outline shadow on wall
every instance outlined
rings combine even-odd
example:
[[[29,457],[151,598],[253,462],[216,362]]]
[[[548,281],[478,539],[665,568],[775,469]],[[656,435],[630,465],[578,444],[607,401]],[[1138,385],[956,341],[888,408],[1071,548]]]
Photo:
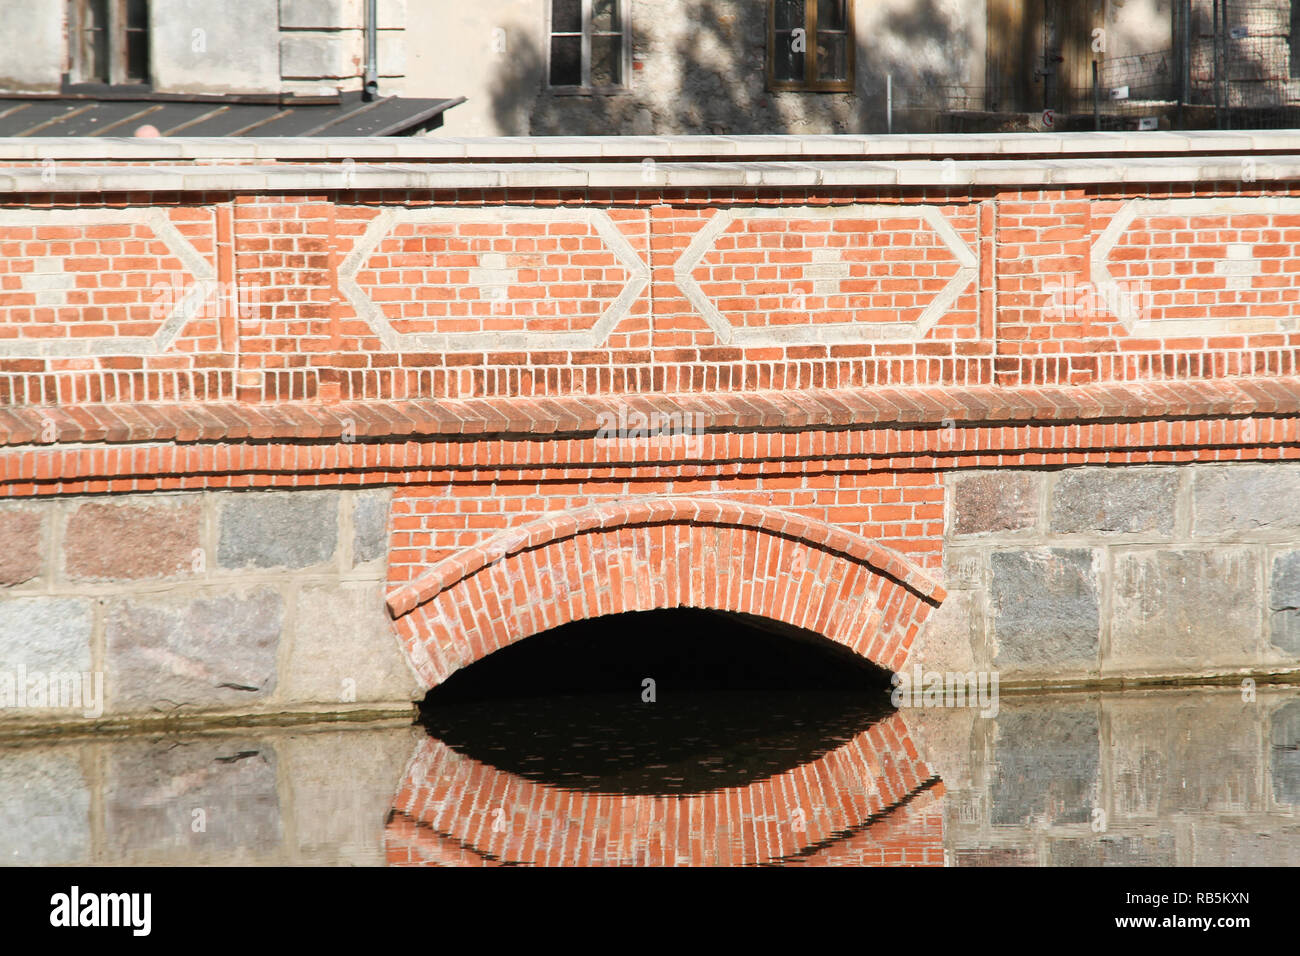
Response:
[[[533,135],[753,134],[862,132],[885,124],[880,103],[864,103],[858,94],[810,93],[772,93],[766,89],[766,4],[703,0],[688,5],[693,15],[687,20],[661,19],[638,28],[635,50],[643,70],[633,69],[629,91],[612,94],[577,95],[552,92],[547,85],[545,48],[533,37],[524,32],[512,35],[507,68],[498,72],[490,89],[493,115],[501,130]]]

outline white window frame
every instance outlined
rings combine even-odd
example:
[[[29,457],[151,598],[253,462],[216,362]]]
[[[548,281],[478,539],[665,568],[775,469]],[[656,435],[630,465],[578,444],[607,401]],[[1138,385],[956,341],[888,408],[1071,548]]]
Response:
[[[631,88],[632,52],[631,0],[618,0],[622,42],[621,46],[622,62],[622,84],[613,86],[593,86],[590,81],[592,28],[591,12],[592,0],[581,0],[582,17],[581,38],[581,83],[577,85],[552,85],[550,81],[551,71],[552,40],[555,35],[553,21],[554,0],[546,0],[546,56],[544,84],[549,91],[559,94],[613,94],[629,92]]]

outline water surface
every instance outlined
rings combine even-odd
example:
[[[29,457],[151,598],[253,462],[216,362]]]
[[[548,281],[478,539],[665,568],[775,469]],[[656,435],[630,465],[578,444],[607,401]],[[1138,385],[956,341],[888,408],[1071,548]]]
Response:
[[[0,743],[0,857],[11,864],[646,865],[1300,865],[1300,688],[1261,688],[1253,702],[1228,689],[1003,697],[996,719],[967,709],[895,711],[876,697],[848,691],[733,690],[725,693],[663,693],[646,703],[637,684],[625,692],[448,703],[422,726],[337,724],[179,736],[133,736]]]

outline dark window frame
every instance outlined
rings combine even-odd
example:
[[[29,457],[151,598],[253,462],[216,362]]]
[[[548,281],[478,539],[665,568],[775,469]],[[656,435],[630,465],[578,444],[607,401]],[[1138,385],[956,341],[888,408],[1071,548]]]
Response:
[[[613,94],[626,93],[631,90],[632,56],[631,0],[614,0],[618,7],[620,31],[598,34],[593,30],[591,10],[593,0],[580,0],[582,18],[580,32],[555,30],[554,19],[555,0],[546,0],[546,44],[545,85],[548,91],[558,94]],[[620,63],[621,83],[613,85],[594,85],[591,81],[591,59],[592,37],[597,36],[620,36]],[[581,36],[580,80],[579,84],[555,84],[551,83],[552,67],[553,39],[558,36]]]
[[[845,78],[841,80],[818,79],[817,43],[818,35],[818,0],[804,0],[804,22],[805,38],[804,75],[803,79],[778,79],[776,75],[776,34],[777,0],[768,0],[767,33],[767,60],[766,69],[768,89],[773,91],[834,92],[853,92],[855,88],[856,33],[855,28],[855,0],[845,0],[845,30],[832,32],[845,34]]]
[[[152,85],[151,14],[149,0],[68,0],[68,19],[69,70],[64,85],[65,89],[111,90],[120,88],[149,89]],[[102,5],[106,16],[106,63],[98,70],[86,41],[87,26],[92,4]],[[136,34],[144,45],[144,76],[133,75],[129,56],[130,34]],[[143,26],[131,26],[129,19],[129,8],[135,2],[143,7]]]
[[[1289,65],[1289,74],[1292,79],[1300,78],[1300,0],[1293,0],[1291,7],[1288,39],[1288,47],[1290,52]]]

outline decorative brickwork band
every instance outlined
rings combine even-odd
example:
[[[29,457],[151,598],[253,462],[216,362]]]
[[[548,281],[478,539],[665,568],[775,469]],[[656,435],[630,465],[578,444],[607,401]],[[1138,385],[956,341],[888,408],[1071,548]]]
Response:
[[[552,516],[498,534],[437,564],[424,576],[389,593],[387,602],[405,649],[419,677],[430,687],[503,646],[572,621],[624,612],[693,607],[750,614],[811,630],[892,671],[902,664],[925,617],[944,600],[945,590],[903,557],[859,535],[780,509],[722,500],[665,496],[606,503]]]
[[[476,400],[414,400],[398,402],[236,404],[200,403],[0,407],[0,446],[160,442],[201,443],[305,439],[345,441],[525,435],[555,436],[597,434],[603,422],[629,409],[650,421],[689,418],[703,431],[742,430],[806,430],[955,423],[987,425],[1027,422],[1081,422],[1214,416],[1293,415],[1300,411],[1300,377],[1276,376],[1271,378],[1100,384],[1081,386],[1006,387],[992,386],[776,390],[708,395],[670,394]]]

